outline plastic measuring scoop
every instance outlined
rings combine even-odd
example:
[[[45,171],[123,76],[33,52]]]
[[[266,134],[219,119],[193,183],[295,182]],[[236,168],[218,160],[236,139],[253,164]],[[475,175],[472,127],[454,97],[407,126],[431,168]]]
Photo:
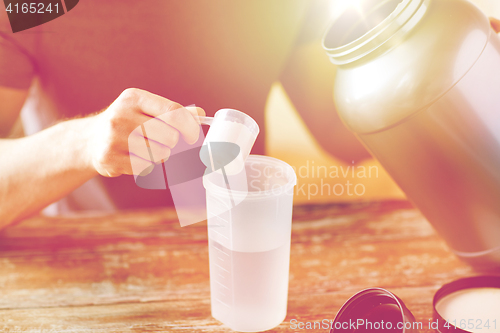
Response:
[[[202,160],[212,161],[211,165],[206,165],[216,172],[223,172],[229,175],[237,174],[243,169],[246,158],[248,157],[259,132],[259,126],[251,117],[244,113],[233,109],[221,109],[215,113],[214,117],[207,117],[199,116],[200,123],[211,126],[207,134],[204,142],[204,146],[206,145],[209,156],[201,156]],[[228,154],[234,152],[234,144],[239,148],[238,154],[229,163],[225,163],[228,158]],[[216,165],[222,165],[222,167],[216,167]],[[220,143],[230,143],[226,145]]]
[[[204,116],[197,116],[197,117],[201,124],[206,125],[211,125],[214,119],[214,117]]]
[[[240,175],[227,176],[232,185],[230,191],[226,187],[225,180],[216,171],[203,176],[203,182],[207,195],[207,202],[211,303],[212,316],[234,330],[242,332],[260,332],[277,326],[286,318],[288,287],[293,191],[297,179],[293,168],[285,162],[267,156],[249,155],[245,162],[245,176],[242,184]],[[235,178],[239,178],[237,182],[231,181]],[[233,198],[237,205],[232,205]]]

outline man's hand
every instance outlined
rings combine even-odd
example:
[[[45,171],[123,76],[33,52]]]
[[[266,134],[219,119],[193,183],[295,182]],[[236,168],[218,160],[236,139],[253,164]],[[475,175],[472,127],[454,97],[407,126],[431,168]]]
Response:
[[[64,121],[32,135],[18,139],[0,139],[0,228],[13,222],[29,216],[66,195],[93,177],[98,173],[110,177],[126,174],[138,174],[148,167],[169,157],[171,148],[175,146],[181,134],[187,143],[195,143],[199,135],[199,125],[195,116],[205,114],[201,108],[184,108],[180,105],[167,99],[139,89],[127,89],[104,111],[98,115]],[[10,99],[9,103],[0,105],[1,118],[10,124],[19,113],[26,92],[9,89],[0,87],[0,97],[4,96]],[[8,131],[8,126],[0,127],[3,133]]]
[[[198,140],[199,132],[199,123],[196,116],[204,116],[205,112],[200,108],[184,108],[179,104],[143,90],[131,88],[124,91],[106,110],[92,118],[88,141],[88,161],[99,174],[108,177],[114,177],[124,174],[139,174],[153,165],[168,159],[172,148],[177,144],[180,134],[188,144],[193,144]],[[146,144],[151,148],[152,160],[148,148]]]

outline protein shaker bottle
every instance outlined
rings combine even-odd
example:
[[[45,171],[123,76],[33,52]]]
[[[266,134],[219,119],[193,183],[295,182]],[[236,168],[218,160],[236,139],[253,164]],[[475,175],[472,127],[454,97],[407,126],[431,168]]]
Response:
[[[228,175],[232,188],[227,188],[225,178],[215,172],[204,175],[203,182],[206,189],[207,197],[211,303],[212,316],[234,330],[241,332],[259,332],[271,329],[280,324],[286,318],[288,287],[293,198],[293,191],[297,179],[293,168],[285,162],[266,156],[250,155],[245,161],[245,183],[238,186],[237,182],[231,182],[231,178],[237,178],[239,175]],[[238,205],[233,205],[233,201],[239,201]]]
[[[464,0],[369,0],[347,10],[331,25],[324,38],[323,45],[333,63],[338,65],[334,93],[336,107],[345,124],[356,134],[431,223],[456,255],[470,264],[483,268],[500,268],[500,39],[490,27],[487,17],[474,5]]]

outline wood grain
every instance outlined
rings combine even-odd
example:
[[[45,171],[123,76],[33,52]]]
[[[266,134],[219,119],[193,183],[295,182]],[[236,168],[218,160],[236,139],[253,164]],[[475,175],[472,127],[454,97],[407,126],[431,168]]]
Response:
[[[61,218],[35,217],[0,231],[0,332],[10,332],[228,332],[232,331],[211,317],[206,222],[181,228],[172,209],[146,211],[133,211],[112,215],[79,215]],[[289,321],[314,322],[333,318],[344,302],[355,293],[370,286],[386,288],[398,295],[424,326],[423,332],[432,332],[426,326],[432,315],[432,296],[442,284],[461,277],[473,275],[472,269],[455,258],[420,213],[405,201],[391,201],[358,204],[302,206],[294,207],[289,290],[288,316],[280,326],[269,332],[327,332],[327,330],[291,330]]]

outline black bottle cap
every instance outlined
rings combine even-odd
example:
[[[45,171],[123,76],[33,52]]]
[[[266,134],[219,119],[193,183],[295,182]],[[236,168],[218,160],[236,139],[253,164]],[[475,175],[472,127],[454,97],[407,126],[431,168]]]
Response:
[[[338,333],[345,332],[343,333],[394,332],[411,333],[418,332],[418,324],[412,314],[404,304],[402,300],[389,291],[381,288],[369,288],[361,291],[350,298],[341,308],[331,325],[330,333],[334,332]]]

